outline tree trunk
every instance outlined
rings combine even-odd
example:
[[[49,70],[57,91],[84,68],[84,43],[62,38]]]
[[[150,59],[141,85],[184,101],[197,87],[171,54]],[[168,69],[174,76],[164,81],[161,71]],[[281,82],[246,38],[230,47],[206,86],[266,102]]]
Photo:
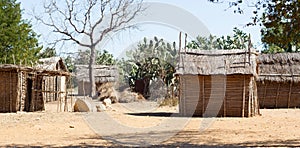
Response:
[[[90,92],[91,90],[90,95],[92,97],[94,97],[96,93],[96,86],[95,81],[94,70],[94,66],[93,66],[95,63],[95,46],[91,46],[90,49],[91,51],[89,65],[89,72],[90,88]]]

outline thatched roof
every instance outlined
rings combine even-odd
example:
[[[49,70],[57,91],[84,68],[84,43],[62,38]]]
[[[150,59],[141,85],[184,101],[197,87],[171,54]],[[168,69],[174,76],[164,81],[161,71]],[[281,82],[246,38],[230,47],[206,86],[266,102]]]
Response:
[[[268,80],[278,82],[282,82],[293,81],[297,82],[300,81],[300,53],[278,53],[274,54],[261,54],[258,58],[258,73],[259,77],[258,80],[261,81]]]
[[[34,68],[22,66],[10,64],[3,64],[1,65],[0,66],[0,71],[20,71],[18,70],[23,71],[29,71],[29,72],[34,70],[32,69]]]
[[[61,57],[53,57],[49,58],[39,59],[39,63],[36,67],[36,68],[50,71],[63,71],[68,72],[68,70],[63,61]]]
[[[105,82],[113,82],[117,81],[119,72],[118,73],[117,67],[113,66],[101,65],[94,65],[94,69],[95,81],[98,82],[102,83]],[[89,82],[89,72],[88,65],[75,65],[75,67],[76,79],[79,81]]]
[[[248,50],[240,50],[188,50],[180,54],[180,59],[179,64],[177,70],[177,74],[182,75],[218,75],[239,74],[243,74],[256,75],[256,58],[257,54],[254,49]]]
[[[38,66],[34,67],[23,66],[10,64],[4,64],[0,65],[0,73],[1,71],[12,72],[25,71],[30,73],[34,73],[39,75],[50,76],[58,76],[56,75],[64,76],[68,76],[71,74],[67,71],[61,70],[51,70],[46,68],[44,69]]]

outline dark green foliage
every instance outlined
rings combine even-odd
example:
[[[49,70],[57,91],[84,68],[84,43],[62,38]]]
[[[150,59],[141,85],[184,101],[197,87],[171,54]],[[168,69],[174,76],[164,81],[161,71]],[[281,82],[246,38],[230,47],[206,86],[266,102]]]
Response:
[[[96,59],[95,61],[96,65],[112,65],[116,64],[116,60],[114,58],[112,54],[108,53],[108,51],[104,50],[103,52],[99,51],[96,51]],[[85,65],[89,64],[90,54],[90,50],[83,50],[85,51],[79,50],[77,57],[75,61],[75,64],[84,65]]]
[[[39,53],[39,58],[48,58],[57,56],[56,53],[56,52],[55,48],[51,48],[47,47],[47,48]]]
[[[261,30],[262,39],[265,49],[263,52],[267,53],[286,52],[298,52],[300,47],[300,37],[299,39],[300,31],[300,0],[258,0],[252,1],[240,0],[233,0],[229,1],[229,7],[234,7],[234,11],[239,13],[243,13],[243,7],[254,7],[256,10],[253,11],[253,17],[251,17],[252,21],[246,25],[259,25],[264,27]],[[211,2],[215,2],[217,3],[222,1],[220,0],[207,0]]]
[[[67,67],[68,71],[72,73],[73,71],[74,73],[75,65],[74,67],[74,62],[73,58],[69,55],[65,58],[64,57],[64,62]]]
[[[31,29],[31,25],[26,21],[22,20],[21,15],[20,3],[16,3],[16,0],[0,0],[0,63],[13,64],[30,65],[35,64],[38,59],[38,54],[41,49],[42,48],[38,46],[38,42],[36,33]]]
[[[279,1],[275,1],[277,2],[269,1],[265,11],[262,16],[261,20],[264,27],[261,32],[262,32],[262,42],[266,44],[266,46],[271,47],[277,46],[277,48],[281,48],[285,50],[287,52],[293,52],[292,48],[294,47],[295,51],[297,51],[300,47],[300,37],[299,39],[300,33],[300,1],[296,0],[283,0]]]
[[[222,36],[218,38],[215,36],[211,35],[207,38],[198,36],[196,39],[192,41],[187,44],[187,47],[191,49],[199,49],[204,50],[221,49],[225,50],[234,49],[243,49],[248,48],[249,36],[241,30],[237,28],[235,28],[233,29],[234,35],[232,36]]]

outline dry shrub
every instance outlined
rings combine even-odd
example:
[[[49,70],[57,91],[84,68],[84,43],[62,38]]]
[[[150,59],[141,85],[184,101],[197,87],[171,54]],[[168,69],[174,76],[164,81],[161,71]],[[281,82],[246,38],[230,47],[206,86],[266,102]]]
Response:
[[[132,92],[128,89],[125,89],[124,91],[120,93],[119,102],[122,103],[127,103],[140,101],[144,101],[146,99],[143,97],[144,96],[138,93]]]
[[[160,103],[159,101],[159,106],[170,106],[170,107],[178,105],[179,101],[180,100],[176,97],[170,97],[172,98],[167,98],[163,99]]]
[[[104,101],[103,100],[108,98],[111,99],[112,103],[117,103],[118,101],[118,93],[115,89],[114,86],[114,82],[106,82],[108,83],[104,83],[100,85],[98,85],[97,90],[97,91],[99,95],[98,97],[100,101]]]

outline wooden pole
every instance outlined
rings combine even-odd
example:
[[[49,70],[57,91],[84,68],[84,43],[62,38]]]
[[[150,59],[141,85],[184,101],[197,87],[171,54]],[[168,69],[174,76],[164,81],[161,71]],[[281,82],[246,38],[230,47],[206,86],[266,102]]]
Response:
[[[65,102],[64,106],[65,104],[64,108],[64,112],[67,112],[68,111],[67,100],[68,93],[67,88],[67,86],[69,79],[66,75],[65,78],[65,83],[64,81],[65,92]]]
[[[202,117],[204,115],[205,109],[205,76],[202,76]]]
[[[186,50],[187,38],[187,33],[185,33],[185,40],[184,47]]]
[[[277,88],[277,92],[275,100],[275,106],[277,109],[278,103],[279,91],[280,87],[280,83],[279,83]]]
[[[10,91],[9,100],[9,112],[12,112],[12,106],[13,102],[12,101],[13,93],[12,88],[13,90],[12,83],[14,83],[14,80],[13,82],[11,71],[9,73],[9,81],[10,79],[9,86],[9,93]]]
[[[245,113],[245,96],[246,90],[245,86],[246,84],[245,80],[245,76],[244,74],[243,81],[243,98],[242,111],[242,117],[244,117]]]
[[[54,94],[54,98],[57,102],[57,112],[61,111],[60,110],[60,100],[58,96],[57,89],[57,88],[55,84],[56,82],[57,84],[57,80],[55,76],[54,79],[52,86],[53,84],[53,88],[56,92]]]
[[[225,73],[224,77],[223,81],[224,79],[223,84],[223,88],[225,92],[223,102],[223,110],[224,112],[223,111],[224,115],[222,116],[226,117],[226,94],[227,96],[226,89],[226,83],[227,69],[227,63],[225,59],[224,61]]]
[[[19,74],[19,78],[18,79],[20,80],[19,91],[18,92],[20,93],[19,98],[20,99],[19,102],[20,103],[19,106],[19,111],[22,111],[22,85],[23,79],[22,81],[23,76],[22,78],[22,73],[20,70]]]
[[[226,117],[226,113],[227,115],[226,110],[226,106],[227,108],[226,103],[226,97],[227,93],[226,92],[226,87],[225,90],[225,94],[223,102],[223,106],[224,110],[223,109],[224,113],[223,111],[224,115],[222,116]]]
[[[293,79],[290,83],[289,89],[288,102],[288,109],[290,107],[290,103],[292,90]]]
[[[72,113],[73,109],[73,88],[74,90],[73,86],[72,81],[73,83],[73,79],[70,75],[70,80],[69,84],[70,82],[71,94],[71,101],[70,99],[71,103],[70,101],[71,107],[70,105],[71,110],[70,110]]]
[[[179,35],[179,55],[181,51],[181,40],[182,32],[180,32]]]
[[[32,78],[32,83],[31,94],[31,98],[30,109],[29,109],[31,112],[34,111],[35,96],[35,92],[34,88],[35,82],[35,75],[33,75]]]
[[[264,91],[263,102],[263,107],[265,107],[265,102],[267,90],[267,84],[269,83],[265,83]]]
[[[252,108],[252,94],[251,93],[252,89],[251,86],[252,88],[251,83],[251,78],[250,81],[247,86],[248,86],[248,98],[247,96],[248,104],[248,110],[247,115],[248,117],[251,116]]]
[[[7,97],[8,99],[7,92],[7,87],[5,87],[4,96],[5,94],[3,105],[5,111],[9,110],[7,108]],[[7,86],[8,81],[9,80],[5,79],[5,84],[4,82],[5,86]],[[4,72],[5,76],[7,75],[7,72]]]

